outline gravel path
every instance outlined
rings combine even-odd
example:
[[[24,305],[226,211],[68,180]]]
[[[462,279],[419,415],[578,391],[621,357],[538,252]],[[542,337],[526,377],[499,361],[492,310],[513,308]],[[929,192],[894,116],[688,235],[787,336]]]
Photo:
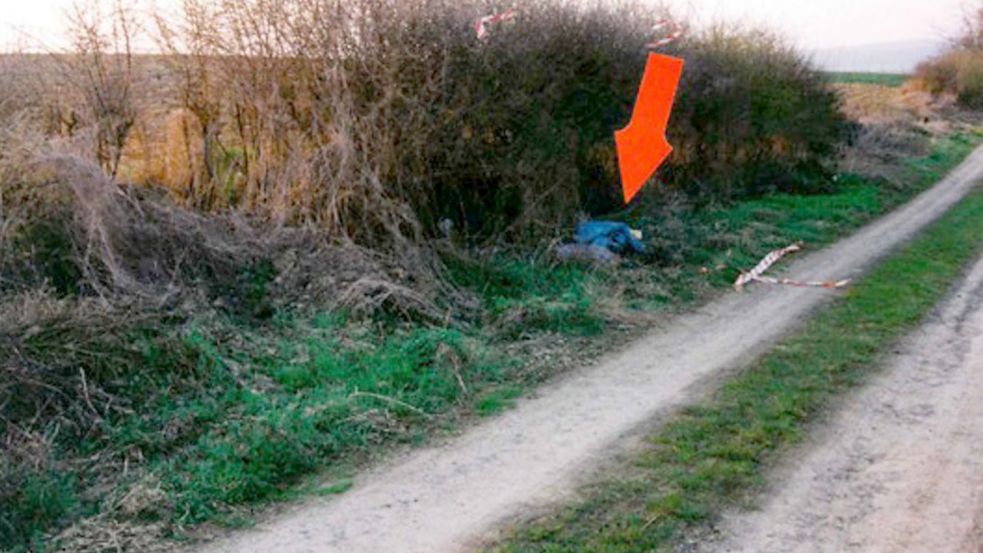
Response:
[[[884,373],[846,402],[830,423],[821,430],[810,445],[777,470],[771,492],[765,495],[761,511],[726,515],[717,538],[694,549],[706,553],[739,552],[769,553],[844,552],[914,552],[983,553],[983,264],[981,260],[934,320],[910,337]]]
[[[515,409],[473,428],[454,439],[407,454],[359,477],[351,490],[339,497],[314,499],[270,517],[252,530],[237,532],[199,548],[198,552],[443,553],[466,551],[504,522],[556,499],[577,484],[578,479],[626,445],[641,428],[704,393],[706,386],[758,353],[803,320],[832,293],[824,290],[754,286],[745,294],[730,294],[692,313],[676,317],[627,348],[539,390],[537,396],[520,402]],[[983,177],[983,152],[980,148],[943,181],[901,209],[868,226],[855,235],[817,253],[799,258],[787,272],[794,278],[817,279],[855,277],[874,260],[883,256],[942,214]]]

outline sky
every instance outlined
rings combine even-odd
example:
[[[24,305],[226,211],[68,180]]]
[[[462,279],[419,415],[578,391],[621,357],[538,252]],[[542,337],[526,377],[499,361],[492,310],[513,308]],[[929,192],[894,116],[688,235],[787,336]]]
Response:
[[[953,35],[956,31],[968,0],[670,0],[668,4],[679,9],[688,16],[700,21],[735,20],[753,23],[764,23],[779,30],[803,48],[812,50],[825,48],[944,38]]]
[[[954,34],[958,26],[959,17],[967,0],[665,0],[672,6],[691,19],[702,22],[721,20],[763,23],[783,33],[801,47],[810,50],[835,47],[927,39],[937,39]],[[5,47],[18,43],[34,44],[39,41],[50,47],[59,47],[57,38],[64,27],[64,13],[74,0],[0,0],[0,46]],[[148,8],[154,4],[165,7],[177,5],[180,0],[133,0],[139,8]],[[522,0],[517,0],[516,5],[521,10]]]

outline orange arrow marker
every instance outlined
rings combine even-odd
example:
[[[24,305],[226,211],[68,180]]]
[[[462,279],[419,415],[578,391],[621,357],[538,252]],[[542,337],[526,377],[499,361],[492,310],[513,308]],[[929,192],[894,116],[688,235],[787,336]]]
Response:
[[[685,62],[681,59],[650,52],[631,120],[626,128],[615,132],[615,138],[625,203],[630,202],[669,155],[673,149],[666,139],[666,130]]]

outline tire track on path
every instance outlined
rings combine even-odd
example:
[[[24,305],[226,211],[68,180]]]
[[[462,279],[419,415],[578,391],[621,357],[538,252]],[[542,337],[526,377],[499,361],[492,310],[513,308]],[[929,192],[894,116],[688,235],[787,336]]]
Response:
[[[982,259],[933,319],[909,337],[899,354],[889,361],[887,371],[847,398],[830,423],[818,430],[811,444],[780,464],[760,511],[726,514],[715,539],[679,549],[707,553],[930,552],[983,553],[979,522],[983,517],[983,263]]]

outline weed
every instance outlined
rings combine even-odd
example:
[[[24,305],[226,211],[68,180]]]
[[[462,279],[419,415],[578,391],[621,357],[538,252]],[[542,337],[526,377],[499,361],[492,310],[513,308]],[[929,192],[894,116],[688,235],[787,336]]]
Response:
[[[477,402],[475,407],[477,412],[480,416],[491,416],[507,409],[511,407],[516,399],[522,394],[522,389],[514,386],[505,386],[505,387],[493,389],[484,394]]]
[[[16,492],[9,496],[5,496],[0,504],[0,522],[3,526],[2,535],[6,544],[23,544],[33,549],[43,549],[42,537],[52,525],[78,515],[83,503],[78,494],[78,475],[70,471],[25,472],[22,467],[7,466],[3,463],[0,467],[4,469],[5,479],[17,482]]]

